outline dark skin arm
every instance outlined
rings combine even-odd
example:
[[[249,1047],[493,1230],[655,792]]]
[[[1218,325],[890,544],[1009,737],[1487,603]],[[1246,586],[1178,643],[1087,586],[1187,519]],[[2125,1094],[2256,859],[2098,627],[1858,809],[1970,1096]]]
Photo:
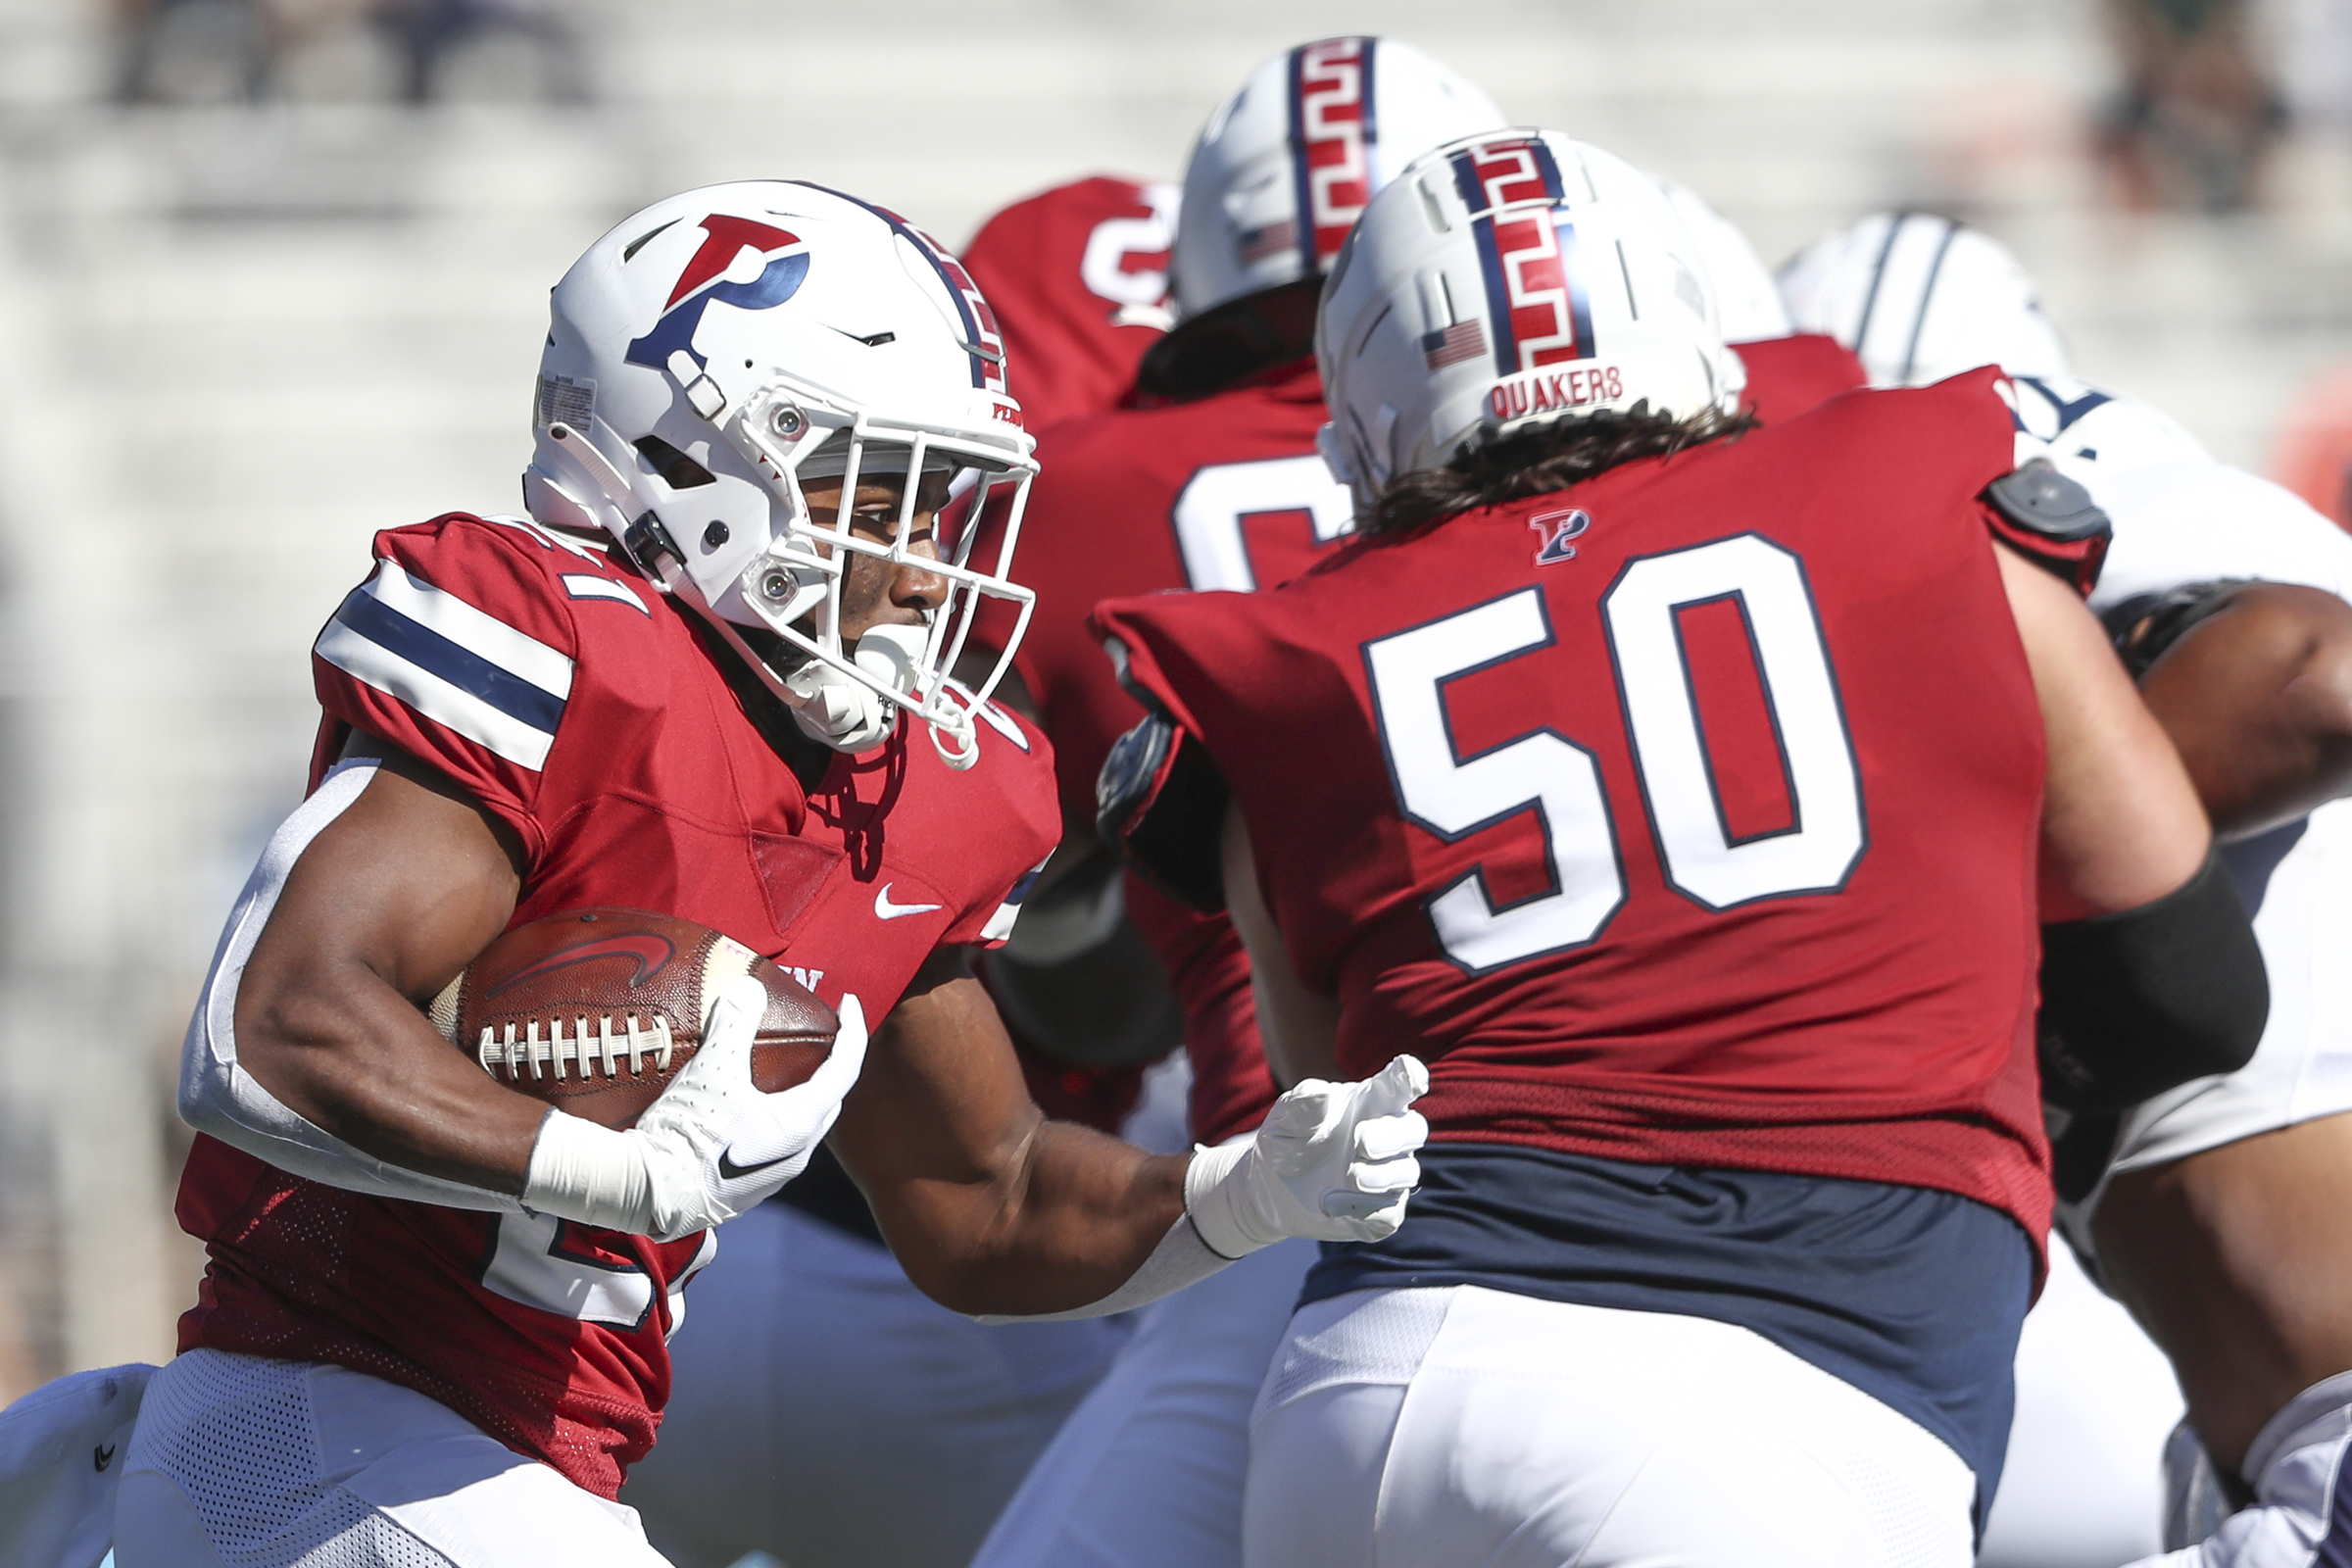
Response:
[[[1017,1059],[987,994],[970,974],[961,949],[935,954],[872,1038],[863,1073],[830,1135],[829,1146],[861,1188],[895,1255],[918,1289],[955,1310],[975,1314],[1030,1314],[1065,1310],[1102,1298],[1127,1279],[1184,1214],[1185,1156],[1155,1156],[1079,1125],[1048,1121],[1029,1099]]]
[[[2342,1221],[2346,1196],[2352,1194],[2352,1116],[2338,1114],[2282,1128],[2113,1179],[2092,1223],[2105,1281],[2172,1358],[2200,1436],[2217,1462],[2235,1471],[2263,1425],[2300,1391],[2352,1365],[2352,1237]],[[2299,585],[2254,584],[2238,590],[2164,654],[2142,678],[2142,695],[2178,747],[2200,793],[2224,833],[2242,837],[2301,816],[2317,806],[2352,793],[2352,605]]]
[[[236,1022],[241,1062],[281,1102],[360,1149],[404,1167],[500,1192],[519,1195],[545,1104],[500,1085],[434,1032],[420,1008],[507,925],[520,886],[519,854],[501,825],[436,772],[378,741],[359,740],[346,753],[387,759],[359,800],[303,854],[239,988]],[[1154,1156],[1078,1125],[1046,1121],[1032,1102],[1001,1022],[958,949],[936,954],[873,1035],[863,1074],[832,1135],[832,1146],[860,1185],[911,1280],[957,1311],[1015,1313],[1065,1310],[1100,1298],[1121,1285],[1183,1214],[1184,1156]]]
[[[514,1195],[521,1192],[545,1105],[499,1084],[435,1033],[419,1009],[506,927],[521,886],[522,852],[507,829],[448,779],[376,740],[346,749],[387,760],[358,801],[306,850],[263,933],[238,994],[236,1024],[245,1068],[284,1103],[356,1147],[405,1167]],[[1080,1127],[1047,1122],[1032,1102],[995,1010],[956,951],[936,956],[874,1033],[862,1076],[832,1137],[915,1282],[951,1307],[973,1312],[1046,1312],[1087,1305],[1121,1285],[1182,1216],[1185,1157],[1154,1156]],[[913,622],[942,599],[945,585],[919,560],[893,566],[859,556],[851,562],[841,613],[845,640],[883,620]],[[858,524],[880,534],[899,499],[895,485],[860,485]],[[930,550],[928,513],[914,551]]]
[[[252,956],[236,997],[235,1026],[240,1063],[266,1090],[315,1125],[376,1157],[417,1171],[507,1194],[519,1194],[546,1105],[499,1084],[435,1031],[420,1009],[506,927],[521,885],[522,851],[509,830],[440,774],[383,742],[356,734],[344,755],[380,757],[384,762],[351,808],[320,833],[301,857]]]
[[[2352,605],[2320,589],[2259,582],[2237,590],[2177,641],[2143,676],[2140,693],[2178,748],[2222,838],[2247,837],[2295,819],[2322,804],[2352,792]]]
[[[500,1193],[519,1195],[546,1105],[498,1083],[437,1034],[419,1009],[505,929],[517,903],[526,858],[514,833],[443,774],[377,738],[355,733],[343,755],[378,757],[385,761],[356,803],[304,851],[261,937],[239,988],[234,1018],[241,1063],[279,1102],[342,1141],[399,1166]],[[859,554],[849,562],[842,598],[842,631],[850,641],[880,622],[917,623],[945,599],[945,584],[924,563],[932,555],[935,497],[921,502],[911,523],[910,561],[893,565]],[[862,483],[851,499],[850,526],[878,542],[895,538],[904,481]],[[838,479],[807,487],[811,507],[832,508],[842,498]]]

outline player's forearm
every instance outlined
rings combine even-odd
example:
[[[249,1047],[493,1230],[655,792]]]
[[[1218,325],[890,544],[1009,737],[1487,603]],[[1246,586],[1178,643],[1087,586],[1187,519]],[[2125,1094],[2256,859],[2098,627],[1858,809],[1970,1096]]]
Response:
[[[2220,837],[2244,837],[2294,819],[2328,801],[2352,794],[2352,606],[2318,589],[2258,583],[2236,591],[2223,608],[2196,623],[2149,669],[2140,686],[2143,698],[2180,751]]]
[[[352,973],[312,975],[300,988],[241,995],[238,1009],[239,1058],[247,1073],[288,1108],[327,1133],[379,1159],[421,1173],[507,1195],[519,1195],[546,1105],[499,1084],[435,1032],[416,1006],[363,967]]]
[[[1027,1316],[1070,1311],[1109,1298],[1141,1267],[1185,1213],[1184,1175],[1190,1156],[1155,1156],[1075,1123],[1045,1122],[1026,1146],[1016,1166],[994,1182],[926,1195],[927,1200],[877,1207],[882,1228],[912,1281],[941,1304],[973,1315]]]
[[[2043,726],[2046,756],[2040,865],[2042,914],[2045,921],[2076,920],[2142,906],[2173,892],[2196,873],[2210,850],[2211,829],[2179,756],[2132,687],[2100,626],[2067,585],[1998,545],[1995,552],[2032,674]]]

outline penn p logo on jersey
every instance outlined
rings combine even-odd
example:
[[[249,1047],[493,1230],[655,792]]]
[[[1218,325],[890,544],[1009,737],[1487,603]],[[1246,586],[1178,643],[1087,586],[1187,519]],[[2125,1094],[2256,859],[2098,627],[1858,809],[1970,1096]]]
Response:
[[[1588,531],[1592,521],[1589,514],[1579,508],[1536,514],[1527,518],[1528,526],[1538,532],[1541,540],[1534,559],[1537,565],[1549,565],[1573,560],[1578,553],[1572,541]]]

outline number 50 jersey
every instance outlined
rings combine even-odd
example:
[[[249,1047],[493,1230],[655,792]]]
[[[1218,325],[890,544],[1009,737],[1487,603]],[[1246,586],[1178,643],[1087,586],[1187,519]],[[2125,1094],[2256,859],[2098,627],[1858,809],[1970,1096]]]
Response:
[[[2035,874],[2044,756],[2037,705],[1985,531],[2007,526],[1977,497],[2011,466],[2011,418],[1986,370],[1923,391],[1856,394],[1735,441],[1624,466],[1567,491],[1465,514],[1414,535],[1355,545],[1296,582],[1260,594],[1165,596],[1102,605],[1096,623],[1127,649],[1131,676],[1214,761],[1251,826],[1259,882],[1304,984],[1341,1000],[1340,1067],[1360,1078],[1404,1050],[1430,1058],[1434,1088],[1419,1104],[1437,1141],[1518,1144],[1646,1163],[1777,1170],[1949,1190],[2008,1212],[2038,1239],[2050,1206],[2033,1048],[2037,940]]]

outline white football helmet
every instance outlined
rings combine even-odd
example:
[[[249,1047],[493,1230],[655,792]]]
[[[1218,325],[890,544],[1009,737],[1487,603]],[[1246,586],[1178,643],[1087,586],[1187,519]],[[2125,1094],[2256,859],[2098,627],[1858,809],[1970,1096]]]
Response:
[[[1318,441],[1335,477],[1354,487],[1359,514],[1400,475],[1443,466],[1464,448],[1566,416],[1629,410],[1639,403],[1677,417],[1737,409],[1745,369],[1722,342],[1707,268],[1697,243],[1655,180],[1612,155],[1550,130],[1514,130],[1469,137],[1424,156],[1374,198],[1325,284],[1315,348],[1333,419]]]
[[[705,616],[816,738],[841,751],[862,751],[888,738],[902,710],[927,721],[943,757],[965,767],[977,757],[972,715],[1009,664],[1010,645],[975,694],[947,682],[983,594],[1018,602],[1017,646],[1034,595],[1005,579],[1035,464],[1017,405],[1005,392],[1003,344],[990,309],[958,262],[919,230],[888,211],[803,181],[747,181],[693,190],[644,209],[596,241],[556,286],[534,415],[535,450],[523,482],[527,510],[541,522],[608,531],[650,580]],[[853,555],[925,566],[949,581],[948,600],[923,628],[879,625],[847,650],[839,633],[844,568]],[[938,563],[909,550],[919,480],[906,481],[895,538],[886,544],[851,532],[852,500],[859,475],[947,475],[955,501],[940,514]],[[982,506],[1005,508],[1004,542],[985,568],[970,559]],[[781,670],[757,656],[736,627],[771,631],[799,656]],[[802,481],[841,476],[842,503],[827,518],[812,516]]]
[[[1308,42],[1259,64],[1240,90],[1214,111],[1194,147],[1186,171],[1170,274],[1179,315],[1192,318],[1232,299],[1323,274],[1372,195],[1417,156],[1438,144],[1508,122],[1481,89],[1409,45],[1390,39],[1350,36]]]
[[[1933,214],[1874,214],[1827,237],[1792,258],[1779,272],[1780,293],[1797,331],[1830,334],[1857,355],[1875,387],[1926,386],[1985,364],[1997,364],[2015,374],[2063,376],[2070,373],[2065,350],[2026,270],[2005,247],[1981,231]]]
[[[1694,192],[1671,179],[1659,177],[1658,182],[1696,242],[1713,285],[1723,341],[1733,345],[1786,337],[1793,330],[1772,275],[1743,232]]]
[[[2016,425],[2015,460],[2019,466],[2037,458],[2045,459],[2097,495],[2105,479],[2146,468],[2212,463],[2210,454],[2190,432],[2164,413],[2141,401],[2062,375],[2012,375],[1995,386],[2012,408]]]

